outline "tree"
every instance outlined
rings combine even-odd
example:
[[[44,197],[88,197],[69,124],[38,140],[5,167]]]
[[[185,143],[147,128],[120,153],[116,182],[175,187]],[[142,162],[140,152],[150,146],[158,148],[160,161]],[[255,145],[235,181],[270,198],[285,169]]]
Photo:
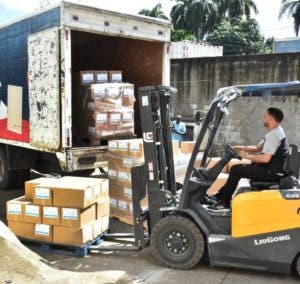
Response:
[[[240,17],[246,16],[247,19],[250,19],[252,9],[256,15],[258,12],[257,6],[253,0],[217,0],[219,9],[219,14],[222,18],[222,16],[227,16],[231,20]]]
[[[164,13],[162,9],[162,6],[159,2],[154,8],[150,9],[143,9],[138,13],[141,15],[143,15],[151,17],[158,18],[162,19],[169,20],[169,19]]]
[[[176,0],[177,4],[172,8],[171,13],[171,18],[173,25],[176,29],[183,29],[189,32],[194,34],[198,39],[202,39],[206,34],[212,30],[218,21],[218,7],[214,1],[208,0],[201,0],[203,1],[195,0]]]
[[[288,0],[282,0],[281,8],[280,9],[279,18],[282,18],[284,15],[291,16],[294,18],[294,28],[296,36],[300,35],[299,34],[300,24],[300,0],[296,1]]]
[[[273,39],[269,39],[265,42],[265,38],[261,35],[259,30],[259,26],[256,20],[252,19],[247,20],[247,19],[238,18],[231,21],[225,18],[221,23],[213,32],[209,34],[207,38],[207,42],[214,45],[219,45],[224,47],[224,55],[236,55],[255,54],[272,52]]]
[[[181,29],[172,29],[171,34],[171,40],[172,42],[185,41],[183,40],[195,41],[197,40],[195,36],[191,33],[190,33],[185,30]]]

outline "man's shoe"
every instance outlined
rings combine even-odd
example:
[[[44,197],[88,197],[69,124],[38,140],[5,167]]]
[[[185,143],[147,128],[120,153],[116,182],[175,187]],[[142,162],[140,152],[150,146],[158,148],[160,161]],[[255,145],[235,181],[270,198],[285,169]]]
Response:
[[[210,204],[207,208],[207,210],[214,212],[221,212],[228,211],[230,208],[231,207],[227,205],[229,204],[225,204],[227,203],[223,201],[219,201],[218,203],[211,205]]]
[[[218,200],[215,196],[215,195],[210,196],[206,194],[205,194],[203,198],[203,200],[202,204],[211,205],[217,204],[218,202]]]

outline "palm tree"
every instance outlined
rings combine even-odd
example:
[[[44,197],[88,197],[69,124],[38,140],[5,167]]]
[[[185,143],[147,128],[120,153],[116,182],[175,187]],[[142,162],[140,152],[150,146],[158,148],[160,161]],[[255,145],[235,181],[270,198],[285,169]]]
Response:
[[[202,39],[215,25],[218,21],[219,17],[217,11],[218,11],[218,7],[214,1],[210,0],[176,0],[177,4],[172,8],[171,13],[171,18],[175,29],[184,29],[194,34],[198,39]]]
[[[151,17],[158,18],[168,20],[170,19],[166,16],[162,10],[162,6],[161,3],[158,3],[154,8],[150,9],[143,9],[138,13],[141,15],[143,15]]]
[[[217,2],[219,8],[219,12],[220,16],[228,16],[230,20],[232,19],[241,17],[246,16],[247,19],[250,19],[252,9],[256,15],[258,12],[257,6],[253,0],[217,0],[214,2]]]
[[[299,34],[300,24],[300,0],[296,1],[288,0],[282,0],[281,8],[280,9],[279,18],[282,18],[285,14],[288,16],[292,16],[294,19],[294,27],[296,36],[300,35]]]

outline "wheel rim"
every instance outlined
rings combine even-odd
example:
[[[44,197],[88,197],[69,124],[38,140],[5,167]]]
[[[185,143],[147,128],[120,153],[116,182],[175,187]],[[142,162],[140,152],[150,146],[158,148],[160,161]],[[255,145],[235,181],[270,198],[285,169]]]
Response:
[[[184,230],[179,230],[177,227],[177,229],[165,231],[162,235],[161,241],[162,247],[162,253],[166,255],[168,259],[169,259],[176,262],[180,262],[185,260],[189,258],[192,254],[193,253],[194,241],[192,237],[189,233]]]

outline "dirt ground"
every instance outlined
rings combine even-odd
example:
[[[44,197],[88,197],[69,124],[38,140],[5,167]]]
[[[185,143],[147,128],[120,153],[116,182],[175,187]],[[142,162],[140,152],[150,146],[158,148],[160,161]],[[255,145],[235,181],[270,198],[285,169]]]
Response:
[[[279,275],[232,269],[210,267],[206,264],[199,264],[195,269],[188,271],[177,271],[158,266],[152,258],[148,248],[139,252],[95,253],[90,255],[85,258],[77,258],[71,255],[53,254],[42,253],[37,246],[30,246],[31,249],[49,262],[50,266],[58,273],[71,273],[72,277],[78,277],[78,283],[135,283],[195,283],[199,284],[204,283],[231,283],[258,284],[262,283],[264,284],[299,283],[299,279],[293,276]],[[22,195],[24,190],[18,189],[16,190],[0,191],[0,220],[6,223],[5,205],[6,201]],[[15,280],[7,279],[1,279],[2,272],[0,272],[0,279],[4,283],[23,283]],[[129,230],[129,227],[123,227],[122,230]],[[53,277],[51,272],[49,280]],[[0,262],[1,260],[1,252],[0,254]]]

